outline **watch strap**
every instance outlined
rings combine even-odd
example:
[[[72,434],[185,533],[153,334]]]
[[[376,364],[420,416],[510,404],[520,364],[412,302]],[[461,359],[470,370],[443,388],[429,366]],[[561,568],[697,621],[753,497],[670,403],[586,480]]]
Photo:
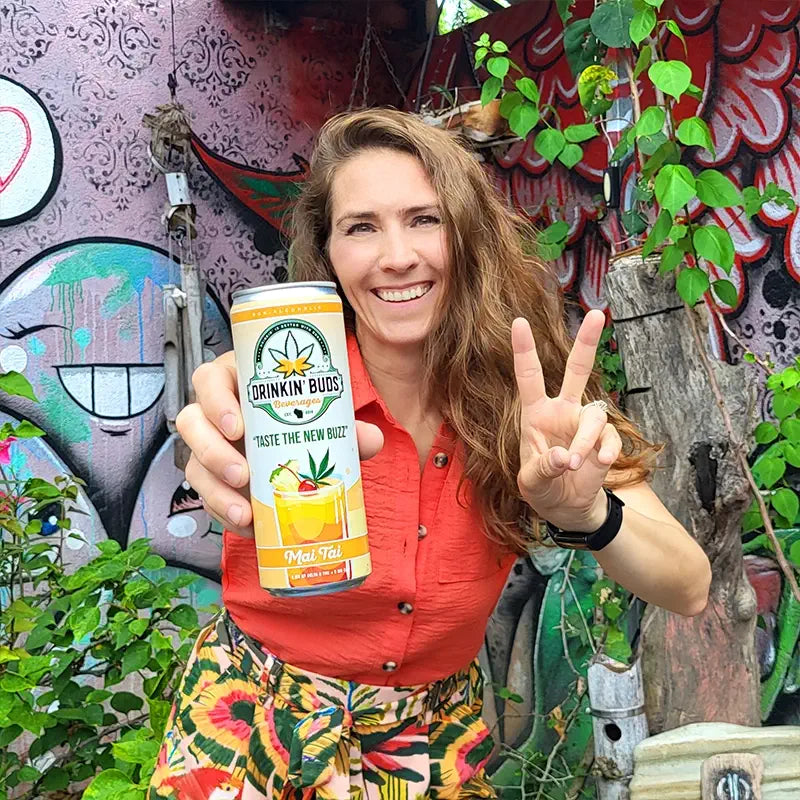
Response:
[[[570,549],[584,549],[592,551],[599,551],[608,545],[616,536],[622,525],[624,502],[609,489],[603,486],[608,502],[606,521],[594,532],[585,532],[565,531],[555,526],[551,522],[546,522],[546,529],[551,539],[560,547]]]

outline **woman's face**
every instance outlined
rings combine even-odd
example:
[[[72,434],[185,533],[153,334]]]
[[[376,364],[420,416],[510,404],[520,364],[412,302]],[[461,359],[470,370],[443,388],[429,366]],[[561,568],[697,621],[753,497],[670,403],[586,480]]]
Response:
[[[408,154],[389,149],[372,149],[364,151],[345,162],[336,172],[332,188],[332,212],[329,257],[343,291],[356,315],[359,337],[369,336],[385,344],[406,346],[420,344],[431,329],[445,285],[448,269],[447,240],[437,196],[419,160]]]

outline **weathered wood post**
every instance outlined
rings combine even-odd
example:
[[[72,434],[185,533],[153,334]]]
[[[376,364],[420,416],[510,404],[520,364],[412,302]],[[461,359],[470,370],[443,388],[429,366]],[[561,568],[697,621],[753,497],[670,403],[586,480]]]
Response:
[[[713,576],[708,608],[692,619],[649,606],[642,622],[642,662],[646,711],[651,734],[699,721],[720,721],[759,726],[759,675],[754,645],[756,614],[755,598],[744,572],[741,545],[741,516],[751,499],[695,344],[682,301],[675,291],[673,278],[657,275],[657,259],[644,263],[639,255],[618,259],[606,276],[606,291],[628,384],[627,410],[650,439],[666,444],[652,485],[669,509],[700,543],[711,560]],[[732,366],[714,361],[712,365],[740,441],[749,443],[755,420],[755,395],[753,377],[746,365]],[[694,308],[704,335],[708,327],[703,306]]]
[[[588,668],[587,677],[588,690],[591,707],[595,758],[593,771],[597,776],[597,800],[630,800],[629,784],[634,772],[634,747],[648,736],[648,727],[644,709],[644,698],[641,674],[638,660],[629,666],[616,661],[604,654],[597,654]]]

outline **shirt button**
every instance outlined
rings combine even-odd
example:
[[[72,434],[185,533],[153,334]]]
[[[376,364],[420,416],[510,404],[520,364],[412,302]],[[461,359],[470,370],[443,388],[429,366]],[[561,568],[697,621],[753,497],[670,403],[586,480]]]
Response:
[[[396,662],[391,661],[387,661],[382,665],[382,669],[387,672],[394,671],[397,667]]]
[[[446,453],[440,452],[435,455],[433,461],[434,465],[438,468],[442,468],[446,466],[448,462],[448,457]]]
[[[412,613],[413,609],[413,604],[406,602],[402,602],[398,604],[399,611],[403,614],[408,614]]]
[[[426,526],[420,524],[418,528],[418,539],[422,539],[426,537],[428,532]]]

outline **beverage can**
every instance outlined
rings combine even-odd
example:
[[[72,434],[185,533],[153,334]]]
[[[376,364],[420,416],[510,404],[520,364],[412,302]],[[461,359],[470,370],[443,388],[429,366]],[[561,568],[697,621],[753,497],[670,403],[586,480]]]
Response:
[[[342,304],[333,283],[309,282],[274,285],[234,292],[231,318],[240,401],[244,423],[245,450],[250,472],[250,488],[260,584],[273,595],[285,597],[327,594],[362,584],[371,569]]]

